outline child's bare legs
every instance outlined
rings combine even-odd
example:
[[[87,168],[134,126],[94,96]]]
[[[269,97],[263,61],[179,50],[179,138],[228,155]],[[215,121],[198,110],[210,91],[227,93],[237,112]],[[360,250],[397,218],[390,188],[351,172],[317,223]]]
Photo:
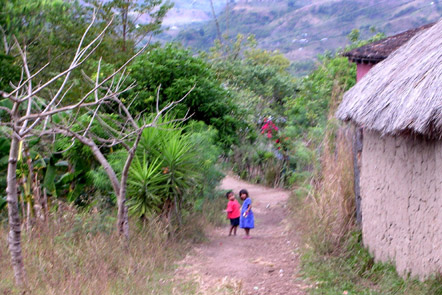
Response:
[[[234,236],[236,236],[238,226],[231,226],[230,230],[229,231],[229,236],[230,236],[232,235],[232,231]]]
[[[245,229],[246,236],[249,236],[250,228],[245,228],[244,231]]]

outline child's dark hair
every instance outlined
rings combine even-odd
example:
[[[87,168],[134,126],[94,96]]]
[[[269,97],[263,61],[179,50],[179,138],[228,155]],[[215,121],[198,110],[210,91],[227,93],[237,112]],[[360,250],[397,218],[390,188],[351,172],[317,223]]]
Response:
[[[245,189],[241,189],[239,193],[239,197],[240,196],[243,194],[245,194],[247,197],[248,199],[249,195],[249,194],[247,190]]]
[[[226,194],[226,198],[229,199],[230,194],[231,194],[234,192],[230,190],[230,192],[229,190]]]

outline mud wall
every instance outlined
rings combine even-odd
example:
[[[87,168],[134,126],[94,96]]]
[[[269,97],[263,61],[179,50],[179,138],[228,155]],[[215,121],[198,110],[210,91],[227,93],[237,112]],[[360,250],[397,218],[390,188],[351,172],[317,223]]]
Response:
[[[434,273],[442,273],[442,141],[429,141],[421,138],[405,137],[387,137],[381,138],[377,132],[364,131],[362,158],[361,185],[362,230],[364,244],[374,256],[377,261],[390,261],[395,262],[398,273],[404,276],[408,274],[423,279]]]

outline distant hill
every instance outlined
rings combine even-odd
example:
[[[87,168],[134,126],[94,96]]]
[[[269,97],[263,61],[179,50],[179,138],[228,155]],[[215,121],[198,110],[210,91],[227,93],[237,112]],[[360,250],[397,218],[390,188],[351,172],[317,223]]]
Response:
[[[373,35],[370,29],[374,27],[378,31],[390,35],[440,19],[442,15],[442,0],[303,0],[243,0],[237,1],[229,0],[227,10],[225,0],[214,0],[215,5],[219,10],[218,19],[222,33],[233,37],[238,33],[255,35],[258,42],[259,47],[271,50],[278,50],[285,54],[290,60],[300,62],[308,61],[327,50],[335,50],[348,44],[347,36],[353,28],[359,29],[363,39]],[[192,9],[206,12],[205,19],[191,23],[175,25],[174,30],[169,30],[161,37],[167,40],[181,41],[184,45],[200,50],[205,50],[209,48],[217,37],[215,23],[211,14],[209,0],[191,1],[177,0],[177,7],[183,7],[178,11],[174,12],[174,18],[178,18],[180,14],[184,17],[187,13],[186,9]]]
[[[185,24],[189,24],[207,21],[209,21],[214,18],[212,18],[212,12],[209,0],[173,0],[174,6],[168,14],[163,23],[167,26],[180,26]],[[220,13],[225,6],[225,0],[213,0],[214,7],[215,13]]]

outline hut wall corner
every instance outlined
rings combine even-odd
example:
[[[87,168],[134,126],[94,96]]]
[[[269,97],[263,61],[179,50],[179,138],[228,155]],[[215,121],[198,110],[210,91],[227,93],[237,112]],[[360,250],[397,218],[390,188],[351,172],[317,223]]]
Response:
[[[371,131],[364,131],[364,137],[362,155],[361,188],[362,229],[364,245],[368,248],[377,261],[394,261],[399,274],[405,276],[409,274],[424,280],[431,274],[442,273],[442,141],[433,141],[417,138],[399,136],[395,137],[387,136],[381,138],[378,133]]]

